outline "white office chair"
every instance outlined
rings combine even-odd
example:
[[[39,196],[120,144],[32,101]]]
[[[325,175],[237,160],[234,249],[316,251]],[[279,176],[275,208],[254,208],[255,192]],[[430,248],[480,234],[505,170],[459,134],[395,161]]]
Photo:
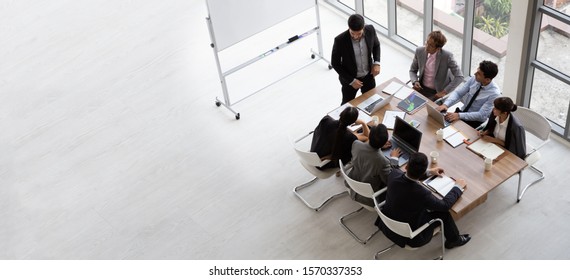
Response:
[[[375,209],[384,224],[393,232],[403,237],[412,239],[423,231],[427,229],[431,224],[436,223],[440,224],[439,230],[441,231],[441,245],[442,251],[440,256],[435,259],[443,260],[445,251],[444,227],[441,219],[433,219],[423,225],[414,231],[412,231],[410,225],[407,223],[400,222],[387,217],[381,210],[386,201],[380,202],[376,199],[385,189],[384,189],[374,194]],[[389,246],[377,252],[374,257],[375,259],[379,259],[379,255],[383,254],[393,248],[396,244],[394,243]],[[418,248],[407,245],[403,248],[410,250],[414,250]],[[434,235],[438,233],[438,229],[434,230]]]
[[[299,191],[315,183],[319,179],[326,179],[330,177],[338,171],[338,168],[330,168],[325,170],[321,170],[315,167],[321,167],[331,161],[329,160],[321,160],[319,156],[314,152],[305,151],[298,147],[297,145],[300,141],[305,140],[308,136],[312,136],[313,132],[311,132],[293,142],[293,146],[302,166],[315,177],[308,181],[300,185],[296,186],[293,190],[294,194],[308,207],[313,210],[318,211],[334,199],[349,193],[346,191],[336,193],[329,197],[317,206],[311,205],[306,199],[302,197]]]
[[[522,171],[519,174],[519,180],[517,194],[517,204],[521,200],[526,190],[531,186],[545,178],[545,173],[533,165],[540,159],[540,153],[537,151],[543,146],[550,141],[551,126],[548,120],[543,116],[525,107],[518,107],[518,109],[513,113],[521,122],[527,133],[529,133],[536,137],[540,142],[535,148],[530,144],[527,136],[527,155],[525,156],[525,160],[532,171],[533,169],[540,177],[529,183],[521,191]]]
[[[344,166],[341,160],[339,160],[340,169],[343,177],[353,191],[362,196],[368,198],[373,199],[374,193],[372,186],[368,183],[365,183],[354,180],[348,176]],[[360,208],[340,218],[340,223],[343,228],[356,240],[362,244],[366,244],[370,239],[380,231],[379,229],[369,235],[366,239],[362,239],[355,234],[344,222],[344,220],[355,215],[365,209],[369,211],[374,212],[374,208],[362,203],[357,201],[361,206]]]

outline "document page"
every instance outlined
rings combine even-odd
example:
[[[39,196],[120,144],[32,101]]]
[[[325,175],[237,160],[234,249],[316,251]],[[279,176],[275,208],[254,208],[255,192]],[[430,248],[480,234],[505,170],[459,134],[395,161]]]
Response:
[[[339,120],[340,116],[340,114],[344,109],[348,107],[352,107],[353,106],[349,103],[346,103],[344,104],[330,112],[328,114],[330,117],[336,120]]]
[[[455,182],[451,177],[444,175],[440,175],[442,176],[433,176],[424,181],[424,184],[441,195],[441,196],[445,197],[450,190],[454,187],[455,183]]]
[[[405,118],[405,112],[399,111],[386,111],[382,122],[388,129],[394,129],[395,121],[396,117],[398,116],[403,119]]]
[[[396,93],[401,89],[407,86],[405,86],[405,85],[395,81],[392,81],[387,87],[382,90],[385,93],[392,95]]]
[[[495,159],[499,157],[504,151],[502,148],[497,145],[493,143],[488,142],[482,139],[480,139],[468,146],[469,149],[485,158]]]
[[[462,144],[464,139],[465,140],[467,139],[460,131],[457,132],[446,138],[445,137],[445,141],[449,143],[454,148]]]

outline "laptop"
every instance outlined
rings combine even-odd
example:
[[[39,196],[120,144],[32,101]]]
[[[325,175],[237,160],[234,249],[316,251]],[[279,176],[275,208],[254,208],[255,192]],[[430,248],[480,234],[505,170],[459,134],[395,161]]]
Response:
[[[402,153],[399,159],[398,165],[401,166],[408,162],[409,158],[411,154],[419,151],[420,143],[421,145],[422,132],[417,129],[400,117],[396,117],[395,122],[394,128],[391,139],[392,146],[391,149],[384,150],[383,152],[385,156],[390,157],[390,153],[392,149],[396,148],[400,148]]]
[[[370,115],[374,114],[382,108],[390,103],[394,95],[392,94],[385,98],[381,97],[377,94],[375,94],[370,97],[360,104],[358,106],[361,110]]]
[[[441,125],[444,127],[446,127],[450,125],[451,123],[446,120],[444,116],[445,116],[445,114],[437,110],[433,107],[429,105],[425,106],[427,107],[428,115],[435,120]]]

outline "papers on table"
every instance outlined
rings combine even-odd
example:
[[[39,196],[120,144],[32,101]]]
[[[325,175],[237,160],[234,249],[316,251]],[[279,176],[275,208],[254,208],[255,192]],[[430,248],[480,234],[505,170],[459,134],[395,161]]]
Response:
[[[408,87],[404,84],[394,81],[392,81],[389,85],[382,90],[385,93],[391,95],[395,95],[401,91],[403,93],[399,93],[404,96],[401,98],[397,96],[396,97],[400,99],[402,99],[406,97],[411,91],[404,94],[407,91],[412,89]]]
[[[398,116],[403,119],[405,118],[405,112],[399,111],[386,111],[382,122],[388,129],[394,129],[395,121],[396,117]]]
[[[403,100],[407,97],[412,93],[415,91],[411,88],[406,86],[404,86],[394,94],[395,97],[399,99]]]
[[[495,144],[490,142],[488,142],[482,139],[480,139],[466,147],[469,149],[479,155],[480,155],[485,158],[489,158],[494,160],[500,156],[504,151],[502,148]]]
[[[339,120],[340,116],[340,114],[345,108],[350,107],[354,107],[349,103],[345,103],[327,114],[332,118],[336,120]],[[370,122],[373,118],[361,110],[358,110],[359,116],[358,114],[358,118],[366,123]],[[360,129],[362,125],[352,125],[348,127],[351,131],[356,131]]]
[[[330,112],[328,114],[330,117],[336,120],[339,120],[340,116],[340,114],[345,108],[349,107],[353,107],[350,103],[346,103],[344,104]]]
[[[448,193],[455,185],[455,180],[452,178],[442,174],[443,175],[435,175],[423,181],[423,184],[433,191],[438,193],[439,194],[443,197],[445,197]]]
[[[443,129],[443,137],[445,141],[455,148],[456,147],[463,143],[463,141],[467,139],[468,138],[463,135],[464,134],[454,127],[454,126],[451,125]]]

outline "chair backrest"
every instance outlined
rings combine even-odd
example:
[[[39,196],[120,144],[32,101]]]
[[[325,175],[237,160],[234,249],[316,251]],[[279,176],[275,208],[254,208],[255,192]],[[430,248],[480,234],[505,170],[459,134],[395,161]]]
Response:
[[[360,195],[369,198],[373,198],[374,191],[373,190],[372,186],[368,183],[360,182],[355,180],[351,178],[347,175],[345,167],[342,162],[342,160],[339,160],[339,163],[340,169],[344,178],[352,190],[353,190]]]
[[[296,152],[298,156],[300,161],[308,165],[313,166],[318,166],[320,167],[324,165],[330,161],[328,160],[322,161],[319,156],[315,152],[303,151],[298,148],[298,147],[294,146],[295,152]]]
[[[408,223],[405,223],[394,220],[388,217],[382,212],[378,206],[377,204],[375,208],[375,209],[384,224],[393,232],[403,237],[409,238],[411,239],[416,236],[412,234],[414,233]]]
[[[543,116],[535,112],[528,108],[519,106],[515,112],[513,113],[521,122],[526,131],[532,134],[542,141],[548,141],[550,136],[551,130],[551,126],[548,120]]]

